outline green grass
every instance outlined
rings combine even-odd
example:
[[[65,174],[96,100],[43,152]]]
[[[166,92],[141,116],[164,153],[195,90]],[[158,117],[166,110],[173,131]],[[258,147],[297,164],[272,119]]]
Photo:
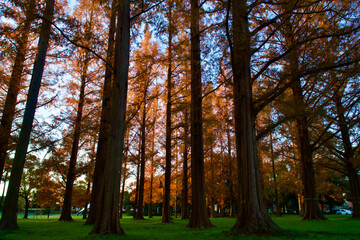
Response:
[[[4,240],[17,239],[25,240],[60,239],[81,239],[86,240],[109,239],[144,240],[159,240],[163,239],[172,240],[190,239],[198,240],[202,239],[207,240],[216,240],[255,239],[293,239],[342,239],[340,240],[352,239],[356,240],[360,239],[360,221],[352,220],[347,216],[340,216],[330,215],[327,221],[302,221],[299,216],[285,216],[272,218],[284,231],[280,235],[274,236],[251,236],[247,235],[235,236],[230,235],[230,230],[236,219],[220,218],[211,219],[211,222],[217,227],[199,230],[197,229],[190,229],[186,227],[188,220],[182,220],[178,219],[174,220],[172,224],[160,224],[161,217],[155,217],[151,219],[134,221],[130,216],[121,220],[121,225],[127,236],[108,236],[88,235],[93,226],[85,226],[84,221],[79,217],[74,217],[74,222],[57,222],[58,216],[52,216],[49,220],[45,217],[40,218],[31,217],[27,219],[18,218],[19,230],[13,231],[0,231],[0,239]]]

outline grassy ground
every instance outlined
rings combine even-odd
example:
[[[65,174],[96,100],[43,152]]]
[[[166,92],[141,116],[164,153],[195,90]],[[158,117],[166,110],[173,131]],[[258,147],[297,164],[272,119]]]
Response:
[[[190,229],[186,227],[188,220],[175,219],[173,224],[160,224],[160,217],[154,217],[153,219],[139,220],[136,221],[129,217],[125,218],[121,220],[121,225],[127,236],[108,236],[88,235],[93,226],[85,226],[84,221],[79,217],[74,217],[74,222],[57,222],[58,216],[52,216],[49,220],[45,217],[31,217],[28,219],[19,219],[18,222],[20,229],[15,231],[0,231],[0,239],[4,240],[17,239],[25,240],[60,239],[81,239],[86,240],[109,239],[144,240],[158,240],[165,239],[169,240],[194,239],[214,240],[243,239],[272,239],[285,239],[289,240],[302,239],[338,239],[345,240],[347,239],[360,240],[360,221],[352,220],[347,216],[340,216],[330,215],[327,221],[302,221],[300,217],[296,216],[285,216],[274,218],[274,221],[284,230],[282,234],[277,236],[264,237],[252,236],[232,236],[229,234],[231,227],[235,224],[235,219],[221,218],[210,219],[216,227],[202,230]]]

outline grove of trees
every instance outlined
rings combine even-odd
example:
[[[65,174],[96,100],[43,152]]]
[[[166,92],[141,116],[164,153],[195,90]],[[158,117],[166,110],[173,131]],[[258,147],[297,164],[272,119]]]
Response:
[[[25,219],[32,205],[60,212],[60,221],[72,221],[71,212],[84,207],[85,224],[92,225],[94,234],[126,234],[120,225],[123,209],[139,220],[161,214],[163,223],[171,223],[173,213],[189,220],[188,228],[212,228],[211,219],[217,216],[237,217],[232,234],[268,234],[282,231],[271,219],[269,213],[280,215],[287,212],[300,214],[304,220],[326,220],[325,214],[340,205],[347,205],[353,210],[352,219],[360,219],[360,74],[360,5],[357,1],[289,0],[147,0],[89,0],[68,1],[64,0],[1,0],[0,17],[0,105],[1,112],[0,143],[0,178],[4,191],[0,204],[2,211],[0,229],[17,229],[17,207],[24,200]]]

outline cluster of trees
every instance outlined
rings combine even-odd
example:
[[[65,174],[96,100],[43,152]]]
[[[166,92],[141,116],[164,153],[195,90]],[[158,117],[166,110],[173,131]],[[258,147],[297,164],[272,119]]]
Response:
[[[0,225],[0,229],[17,229],[16,215],[19,193],[23,196],[28,207],[31,193],[43,207],[50,207],[55,203],[62,204],[61,221],[71,221],[71,211],[76,198],[86,206],[89,199],[91,206],[86,224],[94,224],[93,233],[124,234],[119,221],[127,179],[136,179],[133,184],[134,219],[143,219],[143,204],[147,203],[151,218],[153,202],[163,202],[162,223],[171,222],[170,206],[181,209],[181,217],[189,220],[189,228],[213,227],[209,217],[215,217],[215,205],[223,217],[229,208],[229,217],[238,217],[232,231],[236,233],[268,233],[280,230],[266,212],[271,207],[278,215],[287,198],[299,198],[299,209],[305,219],[325,219],[318,203],[327,199],[342,200],[344,192],[353,207],[353,218],[360,218],[359,91],[360,4],[354,1],[290,0],[267,1],[223,0],[186,1],[170,0],[129,1],[125,0],[101,1],[79,1],[71,8],[65,0],[27,1],[6,0],[1,9],[1,83],[0,176],[4,181],[12,168]],[[85,184],[75,185],[77,178]],[[32,154],[41,155],[41,160]]]

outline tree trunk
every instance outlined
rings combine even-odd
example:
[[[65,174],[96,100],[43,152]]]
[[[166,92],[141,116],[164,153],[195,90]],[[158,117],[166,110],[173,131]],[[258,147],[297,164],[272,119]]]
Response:
[[[276,212],[276,216],[279,217],[281,216],[280,205],[279,206],[278,193],[277,181],[276,177],[275,164],[274,154],[273,147],[273,141],[272,134],[270,131],[270,140],[271,154],[272,170],[274,182],[273,188],[274,187],[275,198]]]
[[[233,181],[234,177],[233,177],[232,162],[232,153],[231,148],[232,148],[231,144],[230,127],[228,123],[227,135],[228,149],[228,155],[229,163],[228,161],[229,177],[228,181],[229,185],[230,204],[230,207],[229,218],[234,218],[235,216],[235,203],[234,188]]]
[[[88,202],[86,202],[84,208],[83,215],[83,219],[87,219],[88,209]],[[89,178],[87,185],[87,196],[90,192],[90,184],[91,186],[90,181],[90,180]],[[95,149],[95,145],[94,143],[94,147]],[[93,158],[92,156],[92,160],[93,162]]]
[[[27,219],[28,219],[28,215],[30,204],[29,196],[28,198],[26,195],[25,200],[25,208],[24,217],[22,218]]]
[[[148,209],[149,207],[148,213],[148,217],[151,218],[152,218],[152,210],[153,192],[154,173],[154,166],[155,148],[155,138],[156,128],[157,110],[157,101],[155,107],[155,112],[153,121],[153,125],[152,148],[152,153],[150,171],[150,189],[149,198],[149,202]]]
[[[188,134],[188,120],[189,116],[188,109],[185,109],[184,114],[184,145],[183,160],[182,169],[183,167],[182,180],[182,190],[181,211],[181,219],[187,219],[189,218],[188,197],[188,141],[189,143]]]
[[[26,158],[26,155],[28,146],[36,108],[45,62],[46,55],[51,29],[51,22],[53,18],[54,8],[54,0],[46,0],[46,7],[44,13],[44,20],[41,25],[40,36],[38,46],[38,51],[34,65],[29,91],[24,114],[23,121],[18,142],[14,159],[8,188],[4,206],[4,209],[0,223],[0,229],[4,229],[9,230],[18,229],[17,222],[17,215],[16,215],[18,200],[20,186],[22,174]]]
[[[96,218],[101,210],[102,206],[101,205],[102,194],[104,185],[104,170],[108,138],[110,121],[110,111],[111,93],[111,89],[112,69],[106,63],[105,74],[103,91],[102,102],[102,108],[101,115],[100,128],[98,142],[95,165],[93,180],[93,184],[91,193],[90,208],[88,219],[85,223],[87,225],[95,224]],[[116,4],[117,0],[113,0],[112,5],[112,9],[110,18],[109,33],[108,38],[107,61],[109,63],[113,63],[114,47],[114,39],[116,19],[116,10],[117,12]]]
[[[100,234],[117,234],[121,235],[125,234],[120,226],[119,217],[119,200],[120,184],[121,168],[123,153],[124,136],[126,123],[125,121],[127,96],[128,80],[129,57],[130,43],[130,4],[129,0],[119,0],[117,5],[118,9],[118,17],[115,48],[115,70],[112,95],[110,121],[110,132],[108,140],[108,144],[104,172],[104,192],[101,194],[102,198],[102,211],[99,212],[92,232]]]
[[[263,200],[261,181],[255,134],[255,122],[252,110],[253,106],[250,67],[250,35],[248,27],[248,20],[246,0],[232,0],[233,24],[233,39],[232,64],[234,87],[233,86],[234,104],[236,148],[236,154],[238,170],[239,211],[236,222],[232,230],[236,234],[248,233],[267,234],[280,229],[271,219],[266,212],[265,206]]]
[[[170,0],[169,3],[169,14],[168,21],[169,19],[168,34],[168,62],[167,85],[167,94],[166,117],[166,154],[165,158],[166,162],[165,171],[165,179],[164,196],[163,205],[162,218],[161,223],[171,223],[170,202],[170,196],[171,174],[171,157],[172,159],[171,152],[171,137],[172,133],[171,126],[171,102],[172,80],[172,34],[173,30],[172,21],[172,1]]]
[[[20,88],[21,79],[23,71],[28,43],[28,40],[31,24],[34,20],[33,16],[36,4],[34,0],[30,0],[28,4],[27,9],[26,18],[24,22],[24,26],[22,30],[22,33],[17,42],[17,50],[11,75],[8,88],[3,110],[0,128],[0,181],[1,181],[5,163],[6,162],[8,146],[11,134],[11,129],[14,117],[16,111],[17,98]]]
[[[122,213],[123,215],[122,209],[123,211],[123,206],[125,191],[126,175],[126,170],[127,172],[126,165],[127,167],[127,162],[124,163],[123,173],[123,177],[121,194],[120,203],[120,209],[121,209],[119,218],[122,218]]]
[[[305,110],[305,106],[304,99],[301,86],[300,78],[297,77],[298,61],[296,58],[290,57],[290,66],[293,79],[292,78],[293,84],[292,89],[293,93],[295,106],[297,106],[296,126],[297,128],[297,142],[302,168],[302,173],[304,204],[304,220],[324,220],[326,219],[321,212],[319,206],[316,193],[315,184],[315,178],[313,162],[312,155],[312,149],[310,143],[308,128],[308,121]]]
[[[340,129],[343,147],[344,148],[343,161],[345,162],[347,175],[349,179],[351,197],[353,205],[353,210],[352,219],[360,219],[360,188],[358,172],[355,168],[353,164],[355,151],[353,149],[350,138],[350,131],[348,125],[345,123],[349,122],[345,116],[345,110],[342,104],[342,96],[341,89],[336,89],[334,95],[334,99],[333,97],[335,103],[338,122],[338,125]]]
[[[191,0],[191,167],[192,189],[192,210],[189,222],[188,227],[193,228],[211,227],[213,226],[209,219],[207,210],[206,201],[205,184],[204,163],[202,117],[202,93],[200,47],[200,31],[199,27],[200,17],[200,8],[198,0]]]
[[[136,206],[137,211],[135,215],[135,219],[142,220],[144,220],[143,213],[143,204],[144,194],[145,174],[145,170],[146,158],[145,154],[146,154],[145,150],[146,138],[146,108],[147,102],[146,104],[147,92],[147,86],[144,92],[144,103],[142,116],[141,131],[141,135],[140,156],[140,178],[138,195],[137,208]]]
[[[79,97],[79,101],[78,106],[74,129],[74,136],[73,140],[68,172],[67,175],[66,187],[64,196],[64,200],[61,215],[58,221],[72,221],[71,212],[71,206],[73,187],[74,182],[76,178],[76,169],[77,155],[79,150],[79,146],[81,130],[81,124],[85,99],[85,91],[87,75],[88,66],[89,60],[89,54],[90,53],[86,52],[82,70],[80,92]]]

